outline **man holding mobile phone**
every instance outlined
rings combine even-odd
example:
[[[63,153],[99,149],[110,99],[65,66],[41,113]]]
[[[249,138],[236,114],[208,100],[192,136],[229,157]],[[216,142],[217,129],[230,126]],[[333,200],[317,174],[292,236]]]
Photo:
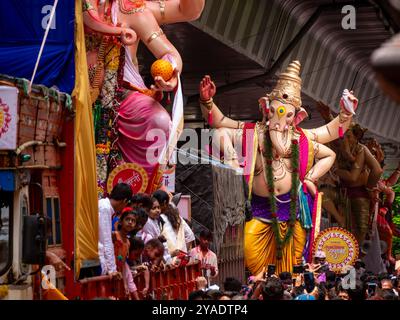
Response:
[[[315,288],[315,281],[314,274],[311,272],[307,272],[305,273],[304,274],[304,280],[305,288],[307,292],[307,293],[311,293]]]
[[[208,283],[213,282],[209,280],[215,279],[218,274],[218,261],[217,257],[215,253],[208,248],[213,238],[212,233],[208,230],[202,230],[200,234],[199,241],[199,245],[192,249],[189,254],[192,259],[200,261],[203,275],[207,280],[208,278]]]
[[[303,265],[295,265],[293,268],[293,274],[301,274],[305,272],[305,266]]]
[[[316,285],[316,281],[314,275],[314,273],[310,272],[306,272],[304,273],[299,275],[295,282],[297,288],[304,286],[304,293],[299,295],[294,299],[296,300],[315,300],[318,295],[318,289]]]
[[[368,284],[367,282],[367,291],[368,297],[372,297],[375,296],[377,287],[378,286],[377,283],[373,282],[369,282]]]
[[[310,272],[314,272],[316,275],[316,279],[318,283],[325,282],[326,282],[326,272],[330,271],[329,265],[326,261],[326,255],[324,251],[317,251],[314,256],[313,259],[312,263],[308,264],[305,265],[307,271]]]
[[[276,266],[272,264],[271,264],[269,265],[268,266],[266,274],[265,272],[265,277],[266,279],[272,277],[274,274],[275,276]]]

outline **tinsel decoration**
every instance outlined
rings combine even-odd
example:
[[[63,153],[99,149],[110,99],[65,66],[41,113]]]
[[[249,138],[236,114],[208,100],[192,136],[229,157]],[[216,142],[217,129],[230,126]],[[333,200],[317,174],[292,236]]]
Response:
[[[276,240],[277,253],[277,258],[278,260],[282,259],[282,253],[285,246],[291,239],[293,235],[296,222],[298,189],[299,183],[299,149],[298,142],[295,138],[291,142],[291,155],[292,177],[292,186],[290,194],[290,217],[288,223],[288,229],[284,237],[281,237],[278,219],[277,206],[275,195],[274,183],[272,165],[273,154],[272,149],[272,143],[268,130],[265,135],[264,146],[266,161],[266,166],[267,182],[270,195],[269,199],[271,210],[272,222],[271,226]]]
[[[93,110],[94,122],[95,133],[97,133],[101,125],[101,121],[102,107],[101,103],[98,99],[93,106]]]

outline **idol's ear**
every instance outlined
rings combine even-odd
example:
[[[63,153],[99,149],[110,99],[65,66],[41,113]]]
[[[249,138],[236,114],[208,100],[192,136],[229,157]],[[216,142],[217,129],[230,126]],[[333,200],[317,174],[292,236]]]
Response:
[[[269,98],[267,97],[262,97],[257,101],[259,102],[260,110],[264,112],[264,113],[268,113],[269,111]]]
[[[308,117],[308,114],[306,110],[305,110],[302,106],[298,112],[297,110],[294,120],[294,125],[296,126],[301,123],[304,119]]]

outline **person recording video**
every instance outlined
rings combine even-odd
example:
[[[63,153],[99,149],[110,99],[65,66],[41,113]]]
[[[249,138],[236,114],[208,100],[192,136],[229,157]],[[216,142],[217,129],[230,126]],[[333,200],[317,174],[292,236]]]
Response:
[[[326,272],[330,271],[329,265],[326,261],[326,255],[324,251],[317,251],[314,256],[313,259],[312,263],[306,264],[305,266],[305,270],[309,272],[313,272],[315,275],[318,282],[318,283],[325,282],[326,282]]]

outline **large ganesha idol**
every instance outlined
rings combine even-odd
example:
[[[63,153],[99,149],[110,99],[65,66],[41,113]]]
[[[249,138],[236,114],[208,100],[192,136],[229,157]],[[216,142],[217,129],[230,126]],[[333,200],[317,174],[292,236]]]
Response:
[[[139,181],[148,185],[147,193],[160,185],[162,173],[157,156],[163,151],[171,133],[172,125],[170,116],[160,103],[163,91],[172,91],[177,88],[179,81],[178,77],[182,70],[182,61],[178,52],[165,35],[159,25],[197,19],[204,7],[204,0],[145,1],[141,0],[83,0],[84,21],[87,32],[86,42],[92,100],[94,107],[99,195],[101,198],[106,192],[106,182],[115,167],[122,168],[124,164],[135,164],[125,168],[132,173],[120,175],[125,179]],[[171,66],[172,78],[166,80],[161,76],[154,76],[155,83],[151,88],[147,88],[139,72],[139,66],[136,56],[140,40],[156,58]],[[146,192],[146,188],[135,191]]]
[[[298,126],[307,115],[306,111],[301,107],[301,92],[300,61],[293,61],[279,77],[275,88],[258,102],[263,114],[263,120],[255,124],[236,121],[224,116],[212,99],[216,92],[216,87],[207,75],[200,84],[200,103],[204,117],[209,119],[210,125],[216,129],[213,138],[213,154],[221,154],[220,150],[224,150],[224,162],[237,170],[242,169],[249,188],[252,217],[245,225],[245,262],[251,273],[256,274],[269,264],[275,264],[277,273],[285,271],[291,272],[294,265],[310,261],[312,243],[319,231],[321,196],[316,187],[319,178],[328,172],[335,160],[335,152],[323,145],[342,136],[349,126],[358,102],[351,92],[345,90],[341,99],[341,110],[339,115],[325,126],[309,130],[302,129]]]

